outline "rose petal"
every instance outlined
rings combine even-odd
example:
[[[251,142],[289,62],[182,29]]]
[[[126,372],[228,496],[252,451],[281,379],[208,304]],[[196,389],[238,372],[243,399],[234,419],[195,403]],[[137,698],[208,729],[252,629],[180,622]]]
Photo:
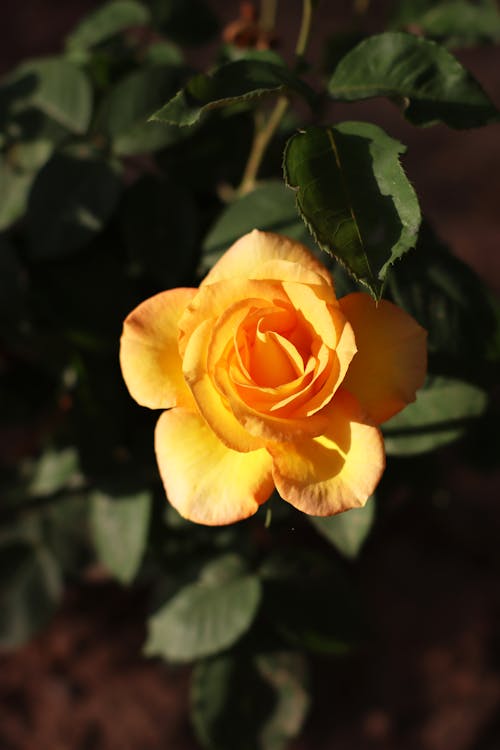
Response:
[[[283,276],[287,269],[294,279],[300,266],[319,275],[328,286],[332,287],[332,279],[326,268],[320,263],[304,245],[280,235],[253,230],[234,243],[214,266],[202,282],[202,287],[222,280],[237,278],[250,279],[263,278],[260,267],[272,261],[288,261],[287,266],[278,265],[273,273],[271,264],[267,266],[264,277],[284,281],[288,276]]]
[[[124,323],[120,346],[120,361],[123,377],[131,395],[139,404],[153,409],[170,407],[178,405],[189,406],[193,404],[192,395],[184,380],[181,359],[178,348],[178,322],[186,307],[197,293],[197,289],[179,288],[163,292],[143,302],[130,313]]]
[[[328,425],[328,418],[323,408],[308,416],[302,416],[296,417],[290,414],[285,417],[275,416],[271,411],[267,413],[251,406],[251,397],[245,402],[230,377],[226,367],[220,366],[215,369],[213,376],[220,392],[223,393],[234,416],[246,434],[256,440],[262,445],[269,441],[287,441],[293,436],[297,438],[305,435],[314,436],[321,435]],[[329,389],[327,400],[331,398],[333,390]],[[263,403],[256,399],[255,404],[260,407]]]
[[[300,369],[303,365],[302,359],[296,348],[281,335],[273,331],[257,331],[254,343],[250,372],[252,379],[258,386],[274,388],[282,384],[289,383],[301,374]]]
[[[373,420],[379,425],[415,400],[416,391],[423,385],[427,367],[426,344],[427,333],[413,318],[400,308],[385,300],[376,303],[367,293],[353,293],[339,300],[340,307],[353,328],[358,351],[347,372],[342,385],[357,398]]]
[[[240,453],[229,449],[221,443],[200,415],[183,408],[175,408],[162,414],[157,424],[155,435],[155,449],[160,472],[168,499],[182,516],[194,522],[209,525],[220,525],[233,523],[253,515],[262,503],[268,499],[274,488],[271,472],[272,461],[268,453],[263,449],[248,453]]]
[[[267,307],[279,301],[286,303],[288,299],[280,283],[276,281],[235,279],[229,284],[225,281],[207,286],[201,286],[182,316],[179,325],[180,336],[179,341],[179,350],[182,357],[189,339],[194,330],[202,323],[209,319],[216,321],[235,304],[243,304],[247,311],[253,304]]]
[[[320,286],[312,286],[300,283],[284,281],[283,288],[295,310],[300,313],[306,325],[311,327],[328,347],[332,349],[336,347],[338,340],[347,321],[338,307],[338,304],[332,292],[326,285]]]
[[[363,506],[376,487],[385,466],[385,460],[382,436],[377,428],[365,422],[362,416],[360,406],[350,394],[340,389],[327,409],[329,416],[328,427],[322,435],[315,438],[279,444],[269,444],[268,449],[273,458],[273,475],[276,487],[281,497],[300,510],[312,515],[329,516],[349,509]]]
[[[247,432],[237,420],[228,408],[222,396],[215,388],[207,370],[207,354],[213,325],[211,320],[206,320],[198,327],[190,337],[183,360],[184,375],[188,383],[200,411],[214,432],[225,445],[233,450],[244,452],[253,451],[263,446],[263,441]]]

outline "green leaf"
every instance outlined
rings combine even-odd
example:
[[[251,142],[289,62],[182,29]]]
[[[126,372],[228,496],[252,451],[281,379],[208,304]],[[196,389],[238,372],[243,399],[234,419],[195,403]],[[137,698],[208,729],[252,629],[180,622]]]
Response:
[[[64,488],[79,486],[82,481],[77,450],[73,447],[67,447],[59,450],[51,448],[47,449],[34,464],[33,471],[28,487],[28,493],[33,496],[40,497],[49,496]]]
[[[54,145],[49,139],[39,139],[17,143],[10,151],[10,155],[18,168],[26,172],[36,172],[48,161],[54,150]],[[34,173],[31,178],[34,179]]]
[[[149,46],[145,53],[144,63],[151,65],[155,65],[175,67],[181,67],[184,63],[184,57],[180,48],[176,45],[166,41],[157,41]]]
[[[396,5],[395,12],[391,19],[391,26],[402,28],[411,26],[429,36],[445,40],[448,46],[451,44],[462,47],[487,41],[498,41],[500,37],[500,14],[495,0],[480,0],[480,2],[470,2],[466,0],[447,0],[440,2],[433,0],[427,0],[417,3],[413,0],[404,0]]]
[[[304,722],[309,706],[306,665],[301,656],[290,652],[270,652],[252,656],[244,654],[225,654],[200,663],[194,670],[191,693],[192,719],[200,743],[209,750],[256,750],[285,750],[290,740],[298,734]]]
[[[110,139],[113,152],[119,156],[127,156],[154,151],[176,142],[181,136],[179,129],[155,122],[148,122],[148,118],[177,87],[179,74],[170,67],[151,66],[134,72],[119,82],[104,101],[98,115],[96,129],[102,131]]]
[[[298,211],[320,247],[341,262],[357,281],[366,285],[375,298],[380,298],[390,265],[415,245],[421,218],[417,198],[399,162],[399,156],[406,150],[399,142],[389,137],[377,126],[367,123],[345,122],[333,128],[312,127],[293,136],[286,145],[284,156],[284,172],[287,185],[295,190]]]
[[[41,628],[46,624],[53,613],[61,595],[62,587],[59,569],[56,562],[47,550],[26,540],[10,538],[0,542],[0,648],[15,648],[26,642]]]
[[[150,20],[150,13],[143,3],[132,0],[113,0],[106,3],[92,12],[81,21],[70,35],[66,38],[66,48],[70,56],[75,56],[75,60],[80,58],[76,53],[86,50],[133,26],[140,26],[148,24]]]
[[[23,95],[18,95],[13,106],[13,112],[19,112],[31,107],[41,112],[69,131],[79,135],[85,133],[90,121],[92,110],[92,90],[88,79],[84,72],[70,62],[62,58],[53,58],[25,61],[7,79],[8,85],[16,85]]]
[[[203,245],[203,257],[201,270],[204,272],[211,268],[225,250],[240,237],[256,228],[264,231],[275,232],[292,238],[305,244],[313,244],[307,231],[298,216],[293,195],[281,181],[270,181],[260,185],[253,191],[235,200],[226,206],[206,236]]]
[[[356,558],[373,525],[375,516],[375,499],[369,499],[364,507],[350,510],[331,517],[309,517],[310,521],[319,533],[323,536],[344,556],[352,559]]]
[[[212,564],[202,573],[198,582],[186,586],[171,599],[149,620],[149,635],[145,648],[146,655],[160,655],[172,661],[184,662],[211,655],[230,647],[249,629],[256,615],[260,602],[261,592],[259,578],[244,571],[242,562],[232,554],[218,561],[215,569]]]
[[[468,128],[481,126],[499,120],[498,111],[473,76],[446,49],[431,41],[401,32],[388,32],[368,38],[359,44],[340,61],[329,82],[329,92],[336,100],[353,101],[381,96],[405,100],[405,115],[413,124],[423,126],[441,122],[453,128]]]
[[[104,228],[114,209],[121,191],[121,181],[114,165],[106,161],[92,158],[81,159],[57,153],[45,166],[37,176],[30,195],[27,217],[31,256],[37,258],[53,258],[71,255],[80,249]]]
[[[394,268],[389,280],[388,289],[394,301],[410,313],[428,332],[428,350],[432,359],[440,358],[440,365],[445,364],[447,371],[474,379],[481,378],[481,368],[487,357],[488,348],[495,335],[496,324],[494,311],[486,287],[472,269],[452,254],[438,239],[429,225],[424,221],[415,253],[409,254]]]
[[[479,417],[484,413],[487,403],[487,395],[481,388],[453,378],[437,377],[429,377],[425,387],[418,392],[416,401],[408,406],[400,413],[384,424],[383,429],[387,454],[395,455],[411,455],[427,452],[450,443],[462,437],[473,420]]]
[[[287,93],[297,93],[310,102],[314,100],[314,92],[300,79],[283,66],[257,60],[239,60],[222,66],[211,74],[199,74],[190,79],[185,87],[178,92],[172,99],[153,115],[151,119],[179,126],[192,126],[208,111],[237,103],[252,101],[266,96]]]
[[[143,559],[148,532],[152,501],[152,495],[148,490],[127,494],[112,494],[96,490],[90,494],[92,535],[99,560],[121,583],[128,584],[133,580]]]

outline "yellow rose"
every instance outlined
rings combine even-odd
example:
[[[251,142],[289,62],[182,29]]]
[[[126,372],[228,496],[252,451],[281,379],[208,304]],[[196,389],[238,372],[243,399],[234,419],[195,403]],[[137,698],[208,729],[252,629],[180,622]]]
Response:
[[[210,525],[227,524],[252,516],[276,487],[282,498],[308,514],[325,516],[363,505],[374,490],[385,467],[383,439],[377,426],[414,400],[416,390],[423,384],[426,368],[426,333],[408,314],[386,300],[376,304],[367,293],[354,293],[337,300],[329,272],[305,247],[282,236],[255,231],[239,239],[218,262],[197,289],[182,288],[165,291],[142,303],[125,319],[120,352],[121,367],[129,392],[139,404],[155,409],[168,409],[159,418],[155,435],[156,454],[167,497],[181,515],[193,521]]]

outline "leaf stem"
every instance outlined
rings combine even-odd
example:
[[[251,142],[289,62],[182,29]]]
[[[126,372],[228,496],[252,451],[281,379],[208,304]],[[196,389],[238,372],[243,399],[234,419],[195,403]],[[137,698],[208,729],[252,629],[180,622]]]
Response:
[[[296,46],[295,53],[297,57],[302,57],[306,50],[310,34],[313,11],[313,0],[303,0],[302,13],[302,19]]]
[[[268,145],[274,134],[288,106],[289,102],[287,97],[281,96],[277,101],[266,123],[260,128],[256,126],[253,142],[249,156],[237,194],[240,196],[244,195],[254,189],[257,175],[264,155]]]
[[[280,123],[289,105],[289,98],[283,95],[279,97],[266,122],[264,121],[260,113],[256,113],[255,120],[255,132],[250,152],[240,185],[236,192],[236,196],[242,196],[254,189],[259,169],[266,150]],[[302,57],[306,50],[310,34],[313,8],[313,0],[303,0],[302,17],[295,52],[297,57]],[[272,0],[262,0],[261,13],[263,17],[265,10],[269,18],[276,13],[276,2]]]

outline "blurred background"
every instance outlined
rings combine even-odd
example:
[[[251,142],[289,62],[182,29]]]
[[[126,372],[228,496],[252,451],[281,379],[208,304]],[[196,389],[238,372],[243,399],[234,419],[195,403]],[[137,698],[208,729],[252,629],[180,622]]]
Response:
[[[142,298],[162,288],[179,285],[194,275],[201,240],[219,206],[211,182],[233,181],[243,165],[238,155],[218,173],[193,149],[190,157],[182,142],[169,147],[170,180],[160,198],[155,191],[132,189],[144,180],[151,186],[159,173],[153,161],[125,145],[120,178],[108,167],[96,176],[89,169],[87,191],[98,185],[111,196],[118,178],[131,188],[103,208],[103,227],[88,256],[53,250],[74,236],[45,217],[65,210],[64,195],[75,176],[69,170],[59,182],[55,173],[32,189],[27,234],[13,239],[29,250],[30,318],[14,308],[26,294],[26,272],[5,252],[0,269],[0,308],[7,310],[0,353],[1,405],[0,445],[4,494],[0,499],[0,521],[7,532],[19,518],[20,465],[33,498],[23,506],[23,523],[50,530],[52,547],[67,563],[63,572],[51,572],[40,587],[38,568],[26,568],[23,547],[0,549],[0,579],[17,570],[29,605],[13,603],[16,594],[9,590],[1,601],[0,621],[7,636],[0,652],[0,750],[194,750],[199,747],[189,721],[189,669],[141,655],[150,596],[146,576],[128,587],[117,581],[77,541],[85,492],[74,470],[75,454],[65,448],[67,434],[77,435],[79,462],[102,490],[111,465],[126,481],[139,454],[143,473],[152,472],[151,440],[153,417],[137,413],[120,382],[115,349],[124,315]],[[395,459],[373,529],[357,560],[353,574],[371,623],[369,641],[343,660],[313,656],[313,705],[301,735],[289,745],[294,750],[495,750],[500,747],[500,490],[499,385],[492,389],[490,414],[458,442],[421,457]],[[375,122],[408,147],[403,163],[431,226],[456,257],[468,264],[492,293],[500,293],[500,125],[456,132],[441,126],[416,130],[387,101],[332,106],[324,120],[365,119]],[[25,59],[61,53],[65,38],[84,15],[102,4],[95,0],[3,0],[0,16],[0,75],[5,76]],[[238,2],[210,0],[207,38],[193,29],[177,34],[189,67],[202,70],[216,58],[224,27],[239,16]],[[500,107],[500,46],[491,41],[453,50]],[[352,2],[320,2],[308,58],[320,58],[328,39],[352,25]],[[279,4],[276,46],[286,58],[294,44],[302,8],[299,0]],[[161,223],[163,201],[173,202],[180,221],[147,238],[152,258],[143,258],[139,249],[153,222]],[[361,22],[365,32],[382,28],[390,3],[368,3]],[[57,523],[57,505],[45,507],[43,498],[67,496],[72,504],[63,525]],[[154,246],[173,242],[182,249],[176,260],[159,263]],[[2,171],[0,193],[4,208],[14,194]],[[482,338],[481,313],[469,336]],[[287,521],[281,533],[293,540],[295,526]],[[243,151],[250,139],[242,124]],[[1,206],[2,230],[10,227]],[[0,234],[0,248],[12,238]],[[76,148],[91,148],[76,137]],[[40,159],[34,150],[23,158]]]

